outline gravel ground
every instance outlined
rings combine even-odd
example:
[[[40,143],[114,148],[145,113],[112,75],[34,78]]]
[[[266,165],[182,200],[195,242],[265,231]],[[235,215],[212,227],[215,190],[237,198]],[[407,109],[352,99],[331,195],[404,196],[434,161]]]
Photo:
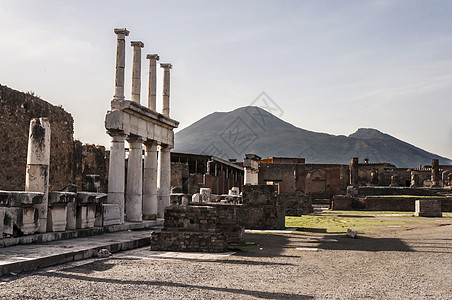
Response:
[[[433,219],[425,224],[408,228],[392,228],[364,234],[355,239],[348,238],[343,235],[312,233],[276,234],[247,234],[247,241],[253,241],[257,244],[230,256],[172,257],[154,257],[147,247],[117,254],[107,259],[89,260],[1,278],[0,283],[0,299],[452,299],[452,219]],[[302,247],[306,250],[295,250]]]

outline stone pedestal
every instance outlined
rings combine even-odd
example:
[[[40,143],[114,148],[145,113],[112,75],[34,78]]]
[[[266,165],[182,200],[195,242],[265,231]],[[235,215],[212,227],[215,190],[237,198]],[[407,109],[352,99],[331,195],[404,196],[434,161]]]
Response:
[[[415,203],[415,216],[428,217],[442,217],[441,204],[441,200],[416,200]]]
[[[49,208],[47,222],[47,227],[48,231],[56,232],[60,231],[64,231],[70,228],[67,228],[67,217],[68,215],[67,206],[70,202],[71,204],[75,203],[76,193],[68,192],[49,192]],[[72,204],[71,210],[73,206]]]
[[[41,203],[45,193],[31,192],[0,191],[0,207],[3,218],[3,233],[10,235],[14,235],[18,230],[17,234],[22,234],[27,235],[36,233],[40,229],[39,210],[35,207]]]
[[[201,202],[206,203],[211,202],[211,189],[209,188],[200,188]]]
[[[148,220],[156,219],[158,206],[157,183],[158,155],[157,157],[157,143],[147,143],[145,147],[144,168],[143,191],[143,219]]]
[[[39,226],[39,232],[44,234],[47,230],[48,194],[49,179],[50,149],[50,124],[47,118],[37,118],[31,120],[30,124],[29,135],[27,161],[26,179],[25,188],[25,192],[40,192],[45,194],[42,199],[42,203],[35,206],[38,210]]]
[[[86,192],[78,192],[76,198],[76,207],[77,205],[76,214],[76,229],[89,228],[94,227],[96,223],[98,227],[101,226],[102,222],[100,219],[102,217],[100,213],[102,205],[107,201],[107,194]],[[97,214],[97,220],[95,219]]]
[[[112,133],[108,133],[112,136],[110,151],[109,174],[108,181],[108,198],[107,203],[112,204],[117,204],[119,208],[120,216],[119,214],[120,223],[123,224],[124,222],[124,195],[125,173],[125,149],[124,147],[125,135]]]
[[[129,149],[128,164],[127,183],[126,202],[127,221],[138,222],[142,221],[142,208],[143,204],[142,193],[143,190],[142,185],[142,140],[138,139],[132,139],[128,141],[130,145]]]

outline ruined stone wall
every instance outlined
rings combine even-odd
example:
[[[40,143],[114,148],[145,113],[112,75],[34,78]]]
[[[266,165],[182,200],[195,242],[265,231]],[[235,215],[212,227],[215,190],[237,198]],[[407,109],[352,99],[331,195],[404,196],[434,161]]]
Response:
[[[171,188],[172,192],[183,193],[188,193],[188,184],[187,182],[190,176],[189,173],[189,169],[188,164],[184,163],[175,162],[171,162]]]
[[[244,234],[243,228],[237,224],[236,212],[239,206],[235,205],[190,205],[188,206],[170,206],[165,208],[165,215],[164,228],[159,232],[153,232],[151,235],[151,250],[180,251],[223,252],[227,250],[228,243],[239,243],[243,242]]]
[[[243,204],[237,212],[238,223],[248,229],[285,229],[285,207],[278,202],[277,192],[275,191],[275,187],[270,185],[245,185],[243,188]]]
[[[45,117],[49,119],[51,130],[50,180],[50,190],[57,190],[75,182],[74,165],[73,122],[72,116],[61,107],[54,106],[47,102],[30,94],[19,92],[4,86],[0,85],[0,185],[0,189],[7,190],[24,190],[25,186],[25,175],[27,154],[29,125],[32,118]]]
[[[109,164],[107,152],[104,146],[85,144],[80,147],[81,155],[77,154],[76,155],[75,165],[79,167],[80,174],[76,173],[77,180],[80,178],[80,185],[77,181],[78,188],[82,190],[86,190],[85,183],[86,185],[86,175],[93,174],[100,176],[101,190],[103,192],[107,192],[108,188],[108,166]],[[77,145],[75,148],[77,153]]]

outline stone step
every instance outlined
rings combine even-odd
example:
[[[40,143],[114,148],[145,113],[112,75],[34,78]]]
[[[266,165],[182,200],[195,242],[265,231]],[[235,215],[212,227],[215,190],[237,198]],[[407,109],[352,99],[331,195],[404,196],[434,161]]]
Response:
[[[66,240],[62,240],[41,244],[18,245],[4,248],[0,251],[0,276],[7,274],[12,274],[60,264],[89,258],[93,257],[97,257],[99,250],[106,249],[111,253],[142,247],[150,245],[150,234],[157,229],[147,229],[138,231],[124,231],[104,234],[82,238],[77,238]]]
[[[330,199],[313,199],[312,202],[312,204],[325,204],[329,205],[330,203]]]

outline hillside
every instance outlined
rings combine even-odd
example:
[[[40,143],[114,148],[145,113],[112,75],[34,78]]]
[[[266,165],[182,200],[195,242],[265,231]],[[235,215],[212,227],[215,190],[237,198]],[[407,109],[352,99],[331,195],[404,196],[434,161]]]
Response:
[[[306,158],[306,163],[337,163],[348,164],[351,157],[369,158],[370,162],[388,162],[400,167],[417,167],[431,163],[431,159],[436,158],[440,159],[440,164],[452,164],[451,160],[428,152],[375,129],[366,129],[362,128],[347,137],[342,135],[338,136],[304,130],[282,120],[259,107],[249,106],[240,108],[230,112],[215,112],[203,118],[177,133],[175,137],[175,151],[180,152],[209,154],[226,159],[230,158],[243,159],[245,153],[254,153],[264,157],[278,156]]]

